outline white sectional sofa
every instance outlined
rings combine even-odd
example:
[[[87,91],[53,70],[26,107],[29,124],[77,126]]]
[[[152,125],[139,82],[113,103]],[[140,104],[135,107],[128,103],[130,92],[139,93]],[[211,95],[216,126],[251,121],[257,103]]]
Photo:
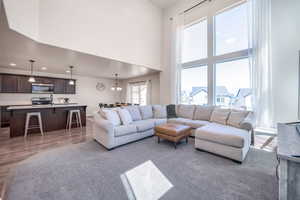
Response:
[[[108,149],[111,149],[124,144],[154,135],[154,127],[160,124],[167,123],[175,123],[187,125],[192,127],[192,136],[195,136],[195,148],[223,156],[241,162],[244,160],[250,147],[250,144],[254,142],[253,129],[253,113],[247,111],[223,109],[213,106],[176,105],[176,112],[177,118],[173,118],[167,119],[166,106],[158,105],[148,106],[133,106],[115,109],[104,110],[96,112],[94,116],[94,120],[93,129],[94,139],[100,143]]]

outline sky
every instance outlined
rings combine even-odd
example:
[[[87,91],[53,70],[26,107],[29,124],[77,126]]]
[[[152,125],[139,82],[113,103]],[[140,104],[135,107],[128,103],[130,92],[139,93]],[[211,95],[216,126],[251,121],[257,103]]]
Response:
[[[242,5],[218,14],[215,18],[216,28],[216,55],[219,55],[245,49],[248,49],[248,24],[247,17],[248,11],[246,3]],[[249,64],[248,59],[234,61],[216,64],[216,86],[226,86],[230,93],[236,94],[238,88],[250,88],[250,81]],[[187,62],[208,57],[207,56],[207,22],[205,19],[199,23],[185,29],[182,57],[183,62]],[[207,66],[202,67],[198,67],[194,69],[187,69],[182,71],[182,84],[181,86],[182,90],[191,91],[192,86],[207,86]]]

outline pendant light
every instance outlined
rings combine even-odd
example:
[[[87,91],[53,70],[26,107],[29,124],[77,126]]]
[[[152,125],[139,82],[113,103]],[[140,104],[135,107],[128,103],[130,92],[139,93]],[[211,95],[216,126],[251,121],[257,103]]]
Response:
[[[73,78],[72,80],[73,76],[72,78],[73,74],[73,70],[74,66],[70,66],[69,69],[70,67],[70,73],[71,79],[69,81],[69,85],[74,85],[75,84]]]
[[[31,69],[31,75],[28,80],[30,83],[34,83],[36,81],[33,75],[33,65],[35,61],[33,60],[29,60]]]
[[[121,91],[122,89],[119,85],[118,75],[116,72],[115,77],[115,82],[113,86],[111,88],[112,91]]]

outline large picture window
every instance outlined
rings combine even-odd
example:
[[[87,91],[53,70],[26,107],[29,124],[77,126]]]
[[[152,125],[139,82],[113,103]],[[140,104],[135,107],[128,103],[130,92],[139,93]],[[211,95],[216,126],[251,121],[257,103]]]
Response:
[[[186,104],[215,105],[227,107],[246,109],[251,109],[252,91],[250,81],[250,67],[248,59],[248,54],[251,49],[248,46],[248,19],[247,2],[243,1],[228,8],[209,13],[204,20],[198,21],[192,24],[187,24],[183,34],[182,63],[181,78],[181,84],[180,103]]]

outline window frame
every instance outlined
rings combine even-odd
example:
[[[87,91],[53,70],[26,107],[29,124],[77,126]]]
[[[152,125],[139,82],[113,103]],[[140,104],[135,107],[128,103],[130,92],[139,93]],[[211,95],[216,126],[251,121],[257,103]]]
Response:
[[[141,93],[141,87],[144,86],[145,86],[147,91],[148,87],[147,89],[147,82],[145,81],[140,81],[142,82],[129,83],[129,99],[130,103],[137,104],[133,102],[133,95],[132,91],[133,93],[132,87],[137,86],[138,88],[138,103],[140,106],[142,101],[140,100],[142,99],[141,96],[142,96]],[[147,104],[147,93],[146,91],[145,103],[146,106]]]
[[[209,15],[201,18],[184,26],[184,29],[189,27],[202,21],[203,20],[207,20],[207,58],[192,61],[181,64],[180,77],[180,94],[179,92],[180,97],[178,99],[180,104],[181,94],[181,70],[197,67],[203,66],[207,66],[208,96],[208,105],[216,105],[216,64],[221,63],[232,61],[249,58],[252,48],[249,48],[233,52],[227,53],[220,55],[216,55],[216,16],[219,14],[244,4],[249,3],[245,0],[240,1],[235,3],[229,6],[214,12],[209,13]]]

